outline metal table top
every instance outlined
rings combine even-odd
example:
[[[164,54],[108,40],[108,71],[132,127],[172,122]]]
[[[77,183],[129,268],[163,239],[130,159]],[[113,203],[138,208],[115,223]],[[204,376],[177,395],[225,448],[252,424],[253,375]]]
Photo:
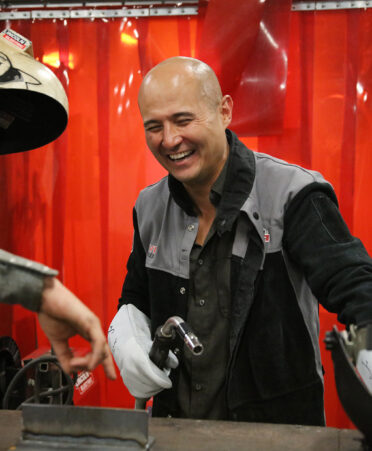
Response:
[[[196,450],[233,451],[240,450],[261,451],[290,451],[294,450],[309,451],[363,451],[361,440],[362,436],[360,431],[308,426],[284,425],[233,422],[177,419],[169,418],[164,419],[158,418],[151,418],[149,422],[149,432],[155,439],[155,445],[150,449],[168,451],[188,451],[192,449]],[[20,438],[22,425],[22,416],[20,411],[0,411],[0,451],[5,451],[16,444]]]

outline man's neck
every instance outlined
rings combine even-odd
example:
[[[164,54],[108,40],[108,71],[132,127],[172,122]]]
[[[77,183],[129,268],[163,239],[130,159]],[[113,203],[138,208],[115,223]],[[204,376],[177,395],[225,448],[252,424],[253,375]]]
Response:
[[[191,197],[196,208],[199,220],[199,224],[198,231],[196,239],[196,244],[203,245],[214,220],[216,215],[216,210],[215,206],[211,203],[209,194],[211,187],[209,186],[202,189],[204,190],[189,190],[185,187],[188,191],[190,196]]]
[[[197,235],[196,240],[196,244],[203,245],[208,233],[210,228],[215,218],[216,214],[216,210],[215,206],[211,203],[210,198],[210,191],[212,187],[214,182],[209,183],[201,186],[191,186],[184,184],[184,186],[192,200],[196,209],[197,214],[199,219],[199,226]]]
[[[212,187],[220,175],[223,168],[227,160],[229,151],[229,147],[227,146],[226,152],[223,158],[220,162],[219,167],[215,174],[211,177],[203,182],[199,181],[196,183],[183,183],[184,188],[185,188],[192,200],[197,211],[198,217],[215,217],[216,212],[216,208],[212,203],[210,199],[210,195]]]
[[[197,211],[198,216],[210,216],[211,212],[215,212],[215,206],[211,203],[210,198],[210,193],[213,183],[209,183],[202,186],[192,186],[185,184],[184,185],[185,188],[192,200]]]

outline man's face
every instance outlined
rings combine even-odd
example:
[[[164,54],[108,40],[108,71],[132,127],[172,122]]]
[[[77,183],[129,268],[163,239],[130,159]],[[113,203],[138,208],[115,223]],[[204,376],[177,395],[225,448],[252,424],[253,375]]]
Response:
[[[223,99],[220,105],[213,105],[203,92],[198,81],[189,75],[175,72],[170,69],[165,75],[152,79],[144,88],[139,97],[139,104],[144,124],[147,144],[153,154],[162,166],[178,180],[187,186],[195,187],[213,183],[217,177],[227,157],[228,147],[225,130],[230,120],[231,109],[230,99]]]

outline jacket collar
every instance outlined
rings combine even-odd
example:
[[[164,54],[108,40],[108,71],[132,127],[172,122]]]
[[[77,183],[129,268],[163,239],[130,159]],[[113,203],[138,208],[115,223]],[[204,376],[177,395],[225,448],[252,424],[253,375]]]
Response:
[[[255,176],[255,160],[253,152],[246,147],[237,137],[235,133],[227,129],[226,134],[230,149],[228,159],[219,177],[213,186],[211,192],[211,199],[217,208],[217,214],[216,218],[217,230],[220,234],[228,230],[231,230],[242,206],[251,192]],[[176,203],[190,216],[196,216],[195,208],[191,199],[182,183],[169,174],[168,177],[168,185],[172,196]]]

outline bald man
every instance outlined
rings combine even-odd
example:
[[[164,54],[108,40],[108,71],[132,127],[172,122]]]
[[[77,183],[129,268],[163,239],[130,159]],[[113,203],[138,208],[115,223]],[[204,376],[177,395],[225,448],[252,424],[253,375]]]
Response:
[[[138,97],[148,147],[159,162],[168,171],[169,175],[141,192],[134,208],[134,239],[118,311],[109,329],[109,343],[125,384],[135,398],[147,398],[154,395],[153,415],[191,418],[324,425],[323,377],[318,340],[318,300],[330,311],[337,312],[341,322],[362,327],[372,320],[372,262],[359,240],[351,236],[338,210],[336,197],[331,186],[320,174],[250,150],[227,128],[231,122],[233,103],[229,95],[223,96],[216,76],[208,65],[196,59],[177,57],[166,60],[155,67],[145,76]],[[149,360],[148,353],[154,331],[172,315],[180,316],[188,322],[204,346],[204,354],[194,357],[178,345],[170,355],[168,368],[161,371]]]

